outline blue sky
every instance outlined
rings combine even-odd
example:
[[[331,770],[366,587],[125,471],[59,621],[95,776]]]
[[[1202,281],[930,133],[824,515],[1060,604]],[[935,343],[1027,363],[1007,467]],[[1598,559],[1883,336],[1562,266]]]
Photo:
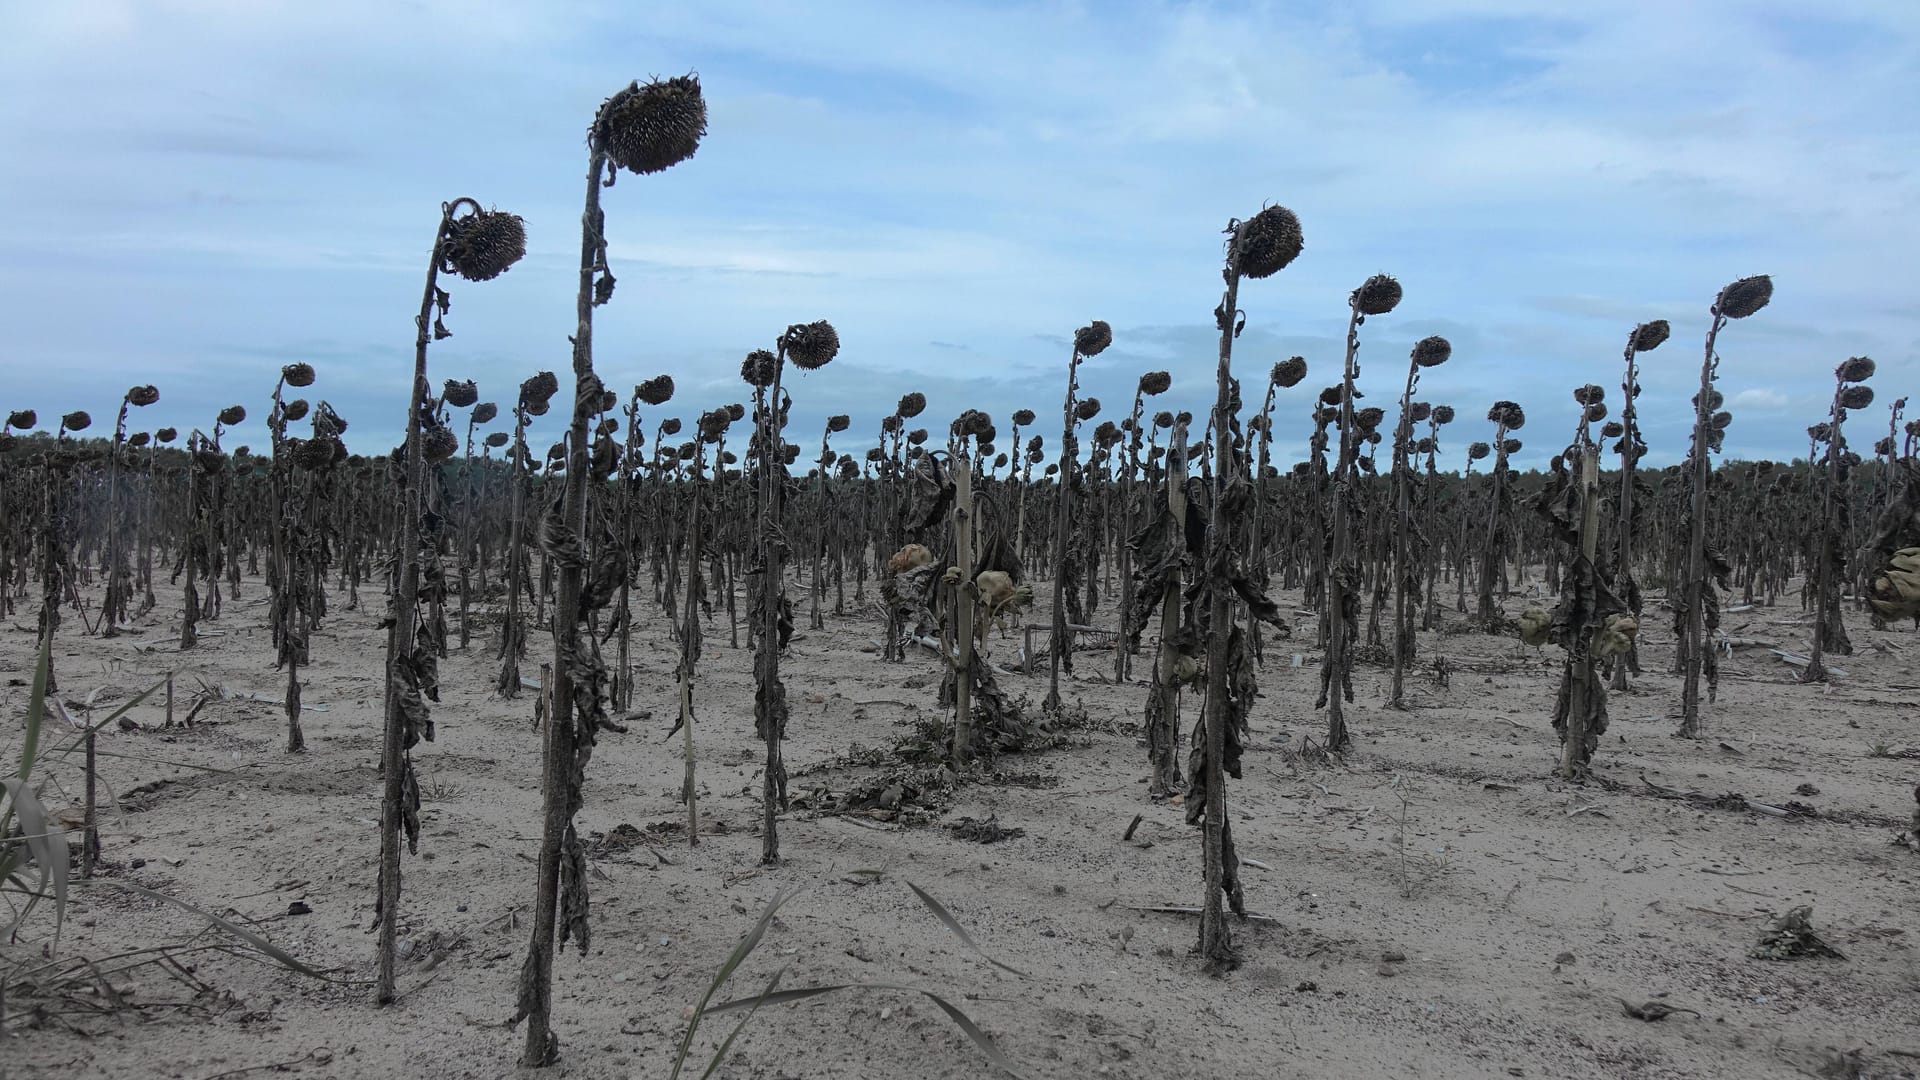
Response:
[[[567,365],[586,127],[601,99],[632,79],[698,70],[710,103],[710,132],[697,157],[655,178],[623,177],[604,199],[619,290],[595,330],[599,371],[617,389],[665,371],[680,392],[658,415],[692,415],[743,396],[738,361],[794,321],[833,320],[845,345],[838,361],[797,381],[794,436],[809,444],[829,411],[855,416],[841,449],[858,449],[905,390],[928,394],[927,424],[978,407],[999,419],[1030,406],[1053,445],[1071,330],[1096,317],[1113,323],[1116,341],[1083,380],[1118,420],[1140,372],[1170,369],[1169,407],[1210,404],[1222,226],[1277,201],[1302,218],[1307,250],[1286,272],[1245,286],[1236,369],[1253,382],[1285,355],[1305,354],[1311,374],[1276,417],[1283,464],[1301,451],[1312,392],[1337,375],[1347,293],[1371,272],[1399,276],[1407,299],[1363,330],[1362,386],[1382,405],[1397,396],[1409,345],[1428,333],[1450,337],[1455,359],[1425,376],[1422,396],[1460,411],[1447,441],[1455,464],[1495,397],[1528,406],[1526,464],[1557,450],[1574,422],[1573,385],[1602,382],[1617,409],[1621,345],[1635,322],[1667,317],[1675,337],[1646,360],[1642,409],[1655,463],[1683,454],[1709,304],[1720,285],[1749,273],[1775,276],[1773,305],[1722,335],[1722,387],[1735,414],[1727,453],[1747,457],[1804,454],[1804,427],[1824,416],[1834,365],[1852,354],[1876,358],[1879,401],[1860,426],[1884,429],[1886,401],[1920,390],[1920,174],[1920,5],[1904,0],[1535,3],[1527,0],[1366,0],[1345,4],[1000,3],[685,4],[416,0],[76,0],[10,7],[0,19],[0,207],[0,407],[110,414],[126,385],[153,381],[164,395],[142,425],[198,426],[235,400],[254,412],[239,441],[265,441],[258,419],[279,363],[308,360],[364,453],[391,446],[403,420],[415,308],[440,202],[465,195],[526,217],[530,255],[496,282],[454,285],[449,339],[431,351],[432,376],[471,378],[503,405],[529,373]]]

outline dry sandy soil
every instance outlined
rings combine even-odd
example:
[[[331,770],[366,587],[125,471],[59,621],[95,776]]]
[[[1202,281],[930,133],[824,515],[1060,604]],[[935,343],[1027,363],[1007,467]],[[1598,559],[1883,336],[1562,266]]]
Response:
[[[728,648],[724,618],[711,629],[701,681],[703,836],[690,848],[680,827],[678,738],[669,743],[674,653],[662,618],[641,618],[633,732],[605,737],[591,764],[583,829],[615,837],[596,849],[592,949],[557,961],[558,1077],[666,1077],[690,1004],[776,892],[798,890],[731,989],[749,995],[782,968],[785,986],[879,980],[939,991],[977,1019],[1026,1077],[1913,1077],[1920,1068],[1920,855],[1892,842],[1912,812],[1920,761],[1870,754],[1920,744],[1920,636],[1857,625],[1844,679],[1809,688],[1764,648],[1731,655],[1705,741],[1673,739],[1677,691],[1664,617],[1649,614],[1645,679],[1620,696],[1596,766],[1613,785],[1552,780],[1557,745],[1547,724],[1558,655],[1481,634],[1425,634],[1411,712],[1382,709],[1384,670],[1357,671],[1356,747],[1338,764],[1301,757],[1302,736],[1320,734],[1310,618],[1269,652],[1243,779],[1229,788],[1253,921],[1236,929],[1245,965],[1215,979],[1192,956],[1197,919],[1140,909],[1200,902],[1200,848],[1179,807],[1146,798],[1141,687],[1107,682],[1108,654],[1084,654],[1067,696],[1085,710],[1060,749],[1003,757],[957,788],[932,821],[818,810],[899,766],[880,754],[934,713],[936,659],[925,651],[890,666],[874,655],[878,618],[865,610],[798,633],[788,663],[796,808],[781,821],[785,865],[762,870],[748,652]],[[38,999],[19,982],[49,942],[52,921],[38,915],[0,958],[13,973],[0,1074],[71,1077],[495,1077],[513,1073],[523,1032],[507,1029],[531,899],[540,753],[530,699],[497,699],[486,638],[444,664],[437,740],[417,754],[426,802],[421,854],[405,861],[403,1001],[383,1010],[371,1004],[381,642],[371,610],[337,612],[312,642],[305,756],[286,755],[261,584],[248,581],[197,650],[180,655],[168,603],[116,640],[84,639],[70,618],[56,649],[65,700],[119,701],[176,668],[180,717],[204,684],[228,695],[171,729],[157,698],[131,711],[140,728],[103,734],[105,873],[225,914],[343,982],[297,977],[252,957],[202,949],[184,959],[201,990],[153,965],[113,978],[118,1008],[90,989]],[[928,999],[911,993],[860,990],[767,1009],[755,1018],[717,1075],[736,1078],[984,1077],[996,1070]],[[190,913],[109,887],[78,890],[60,955],[101,958],[143,946],[221,941]],[[1749,956],[1776,916],[1804,903],[1840,959],[1763,960]],[[31,602],[0,631],[1,711],[16,743],[33,640]],[[1796,606],[1729,616],[1731,634],[1796,647],[1805,634]],[[936,896],[1008,972],[981,960],[931,916],[906,883]],[[945,826],[965,815],[1025,831],[989,846],[959,839]],[[1706,800],[1730,793],[1816,812],[1786,817]],[[1684,1008],[1659,1023],[1626,1016],[1622,1002]],[[1003,688],[1038,702],[1045,680],[1001,674]],[[56,768],[49,803],[79,791],[75,767]],[[697,1040],[703,1061],[728,1025],[714,1019]],[[1444,687],[1425,673],[1438,655],[1453,669]],[[1640,779],[1707,799],[1660,798]]]

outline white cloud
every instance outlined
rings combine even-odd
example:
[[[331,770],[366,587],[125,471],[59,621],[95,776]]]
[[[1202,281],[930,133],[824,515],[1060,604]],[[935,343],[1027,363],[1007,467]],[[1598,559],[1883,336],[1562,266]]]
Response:
[[[1759,387],[1742,390],[1731,397],[1731,405],[1736,410],[1749,410],[1763,412],[1776,412],[1785,408],[1791,399],[1786,394],[1772,388]]]

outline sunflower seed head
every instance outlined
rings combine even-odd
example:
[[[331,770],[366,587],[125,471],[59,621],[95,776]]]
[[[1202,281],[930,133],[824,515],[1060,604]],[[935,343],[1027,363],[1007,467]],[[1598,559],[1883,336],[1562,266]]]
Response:
[[[1640,324],[1635,328],[1632,338],[1632,347],[1635,352],[1643,352],[1650,351],[1666,341],[1670,335],[1670,324],[1665,320],[1656,320]]]
[[[1713,307],[1718,313],[1730,319],[1740,319],[1750,316],[1765,307],[1771,299],[1773,287],[1770,277],[1766,274],[1737,280],[1722,288]]]
[[[472,380],[460,381],[449,379],[444,382],[442,399],[447,405],[456,408],[466,408],[474,405],[478,399],[477,385]]]
[[[526,237],[523,220],[514,214],[491,210],[476,210],[449,220],[441,249],[446,267],[466,280],[478,282],[490,280],[505,272],[526,253]]]
[[[1240,275],[1252,279],[1264,279],[1284,268],[1297,258],[1303,247],[1303,236],[1299,220],[1291,210],[1280,206],[1270,206],[1238,225],[1234,232],[1231,261],[1234,268]]]
[[[602,103],[591,133],[592,142],[605,151],[614,166],[642,175],[660,172],[693,156],[707,129],[707,110],[698,76],[690,74],[662,80],[656,78],[643,86],[636,81]]]
[[[154,385],[133,386],[126,392],[125,399],[129,404],[138,407],[144,407],[156,403],[161,395]]]
[[[898,402],[895,415],[907,419],[915,418],[923,412],[926,406],[926,399],[923,393],[917,392],[908,392],[901,397]]]
[[[1396,279],[1387,274],[1376,274],[1368,279],[1350,295],[1350,303],[1361,315],[1370,316],[1386,314],[1394,310],[1403,298],[1403,288]]]
[[[283,403],[282,412],[285,422],[297,422],[307,416],[310,406],[306,399],[297,398]]]
[[[655,406],[668,402],[674,394],[675,384],[670,375],[663,374],[638,384],[635,389],[635,395],[645,404]]]
[[[787,357],[803,370],[814,370],[824,366],[835,358],[840,348],[840,340],[834,327],[824,319],[810,323],[790,326],[783,339]]]
[[[1290,388],[1302,382],[1308,373],[1308,364],[1302,356],[1294,356],[1285,360],[1275,363],[1270,373],[1271,383],[1282,388]]]
[[[1861,382],[1871,377],[1875,373],[1876,367],[1875,362],[1870,358],[1862,356],[1848,359],[1836,368],[1836,375],[1839,380],[1846,382]]]
[[[845,414],[836,414],[829,417],[827,421],[827,430],[831,432],[844,432],[850,427],[851,417]]]
[[[1451,354],[1451,344],[1446,338],[1436,335],[1424,338],[1415,344],[1411,351],[1411,359],[1418,366],[1424,368],[1435,367],[1447,361]]]
[[[1073,343],[1075,352],[1083,358],[1090,358],[1098,355],[1112,344],[1112,333],[1110,325],[1103,320],[1094,320],[1089,324],[1076,330]]]
[[[1012,416],[1013,423],[1020,427],[1029,426],[1035,422],[1036,416],[1032,410],[1026,409],[1015,410]]]
[[[221,410],[217,416],[217,420],[221,425],[229,427],[244,423],[247,413],[245,407],[237,404]]]
[[[1171,385],[1171,374],[1166,371],[1152,371],[1141,376],[1138,388],[1140,393],[1147,396],[1156,396],[1168,390]]]
[[[1090,420],[1099,413],[1101,406],[1099,399],[1095,397],[1087,397],[1077,402],[1074,409],[1074,415],[1077,420],[1083,421]]]
[[[1844,387],[1838,395],[1840,404],[1843,408],[1856,410],[1865,408],[1871,405],[1874,398],[1874,392],[1871,386],[1855,384]]]
[[[30,409],[10,411],[5,427],[23,430],[32,429],[37,423],[37,411]]]
[[[470,416],[471,422],[476,425],[485,424],[490,422],[498,417],[498,405],[493,402],[481,402],[475,406]]]

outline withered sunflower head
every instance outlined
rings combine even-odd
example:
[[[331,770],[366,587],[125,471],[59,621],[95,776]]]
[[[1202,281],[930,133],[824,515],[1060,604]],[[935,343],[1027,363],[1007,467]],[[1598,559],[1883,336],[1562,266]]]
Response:
[[[471,422],[476,425],[485,424],[490,422],[498,417],[498,405],[493,402],[480,402],[474,409],[470,416]]]
[[[671,400],[675,390],[674,381],[670,375],[662,374],[636,385],[635,393],[639,400],[650,406],[658,406]]]
[[[1870,358],[1862,356],[1850,358],[1837,367],[1836,372],[1837,379],[1846,382],[1861,382],[1871,377],[1875,373],[1876,367],[1875,362]]]
[[[1506,400],[1495,401],[1487,415],[1487,420],[1502,425],[1511,430],[1517,430],[1524,426],[1525,416],[1523,409],[1517,403]]]
[[[168,444],[173,442],[178,436],[177,429],[172,427],[165,427],[158,429],[155,433],[155,437],[156,441],[162,444]]]
[[[492,210],[476,210],[448,220],[442,248],[445,267],[468,281],[481,282],[498,277],[524,256],[526,249],[526,236],[523,219],[514,214]]]
[[[1040,452],[1044,445],[1044,437],[1039,435],[1034,435],[1028,440],[1027,449],[1030,454],[1036,454]]]
[[[1090,420],[1100,412],[1101,404],[1097,397],[1087,397],[1077,402],[1074,409],[1074,415],[1077,420],[1083,421]]]
[[[1522,441],[1516,438],[1505,439],[1502,446],[1502,450],[1504,454],[1510,456],[1519,452],[1522,448]]]
[[[1766,274],[1737,280],[1722,288],[1713,307],[1718,313],[1730,319],[1743,319],[1766,307],[1771,298],[1773,287],[1770,277]]]
[[[308,414],[310,407],[309,402],[301,397],[283,403],[283,419],[287,422],[297,422],[302,419]]]
[[[997,469],[1005,467],[1009,461],[1008,455],[1004,453],[999,453],[994,456],[993,464],[993,468]]]
[[[1299,220],[1291,210],[1281,206],[1270,206],[1238,225],[1234,232],[1231,263],[1240,275],[1252,279],[1266,278],[1289,265],[1300,253],[1303,247],[1303,236]]]
[[[1290,388],[1302,382],[1308,373],[1308,364],[1302,356],[1293,356],[1285,360],[1275,363],[1270,371],[1270,379],[1273,384],[1282,388]]]
[[[151,405],[157,402],[160,396],[158,389],[152,385],[144,385],[130,388],[126,393],[125,400],[130,404],[137,407],[143,407]]]
[[[1435,448],[1434,440],[1430,437],[1423,436],[1417,442],[1415,446],[1416,453],[1424,455],[1433,453]]]
[[[681,431],[683,426],[680,418],[675,417],[662,420],[658,426],[659,433],[664,436],[675,436]]]
[[[1470,461],[1482,460],[1490,455],[1491,448],[1488,442],[1475,441],[1468,446],[1467,455]]]
[[[678,458],[683,461],[693,460],[699,453],[698,442],[690,441],[682,444],[678,447],[677,454]]]
[[[1720,409],[1724,402],[1724,398],[1719,390],[1709,390],[1707,397],[1707,403],[1706,408],[1709,412]],[[1698,408],[1700,403],[1700,396],[1697,392],[1690,400],[1690,404]]]
[[[1324,387],[1318,398],[1319,404],[1330,407],[1339,405],[1342,399],[1342,387],[1338,385]]]
[[[449,379],[444,382],[442,399],[448,406],[456,408],[468,408],[478,401],[477,385],[471,380],[462,381]]]
[[[742,362],[741,377],[748,384],[757,388],[766,388],[771,386],[776,376],[779,360],[773,352],[763,349],[758,349],[749,353]]]
[[[435,426],[422,432],[420,443],[424,460],[429,463],[438,463],[446,461],[459,451],[460,442],[457,436],[449,429],[443,426]]]
[[[1670,335],[1670,324],[1665,320],[1656,320],[1640,324],[1635,328],[1632,338],[1632,347],[1635,352],[1644,352],[1653,350],[1666,341]]]
[[[923,428],[916,428],[909,432],[907,436],[907,440],[910,445],[917,446],[924,444],[929,437],[929,433],[927,429]]]
[[[1873,387],[1865,385],[1857,384],[1844,387],[1838,395],[1840,405],[1845,409],[1856,410],[1865,408],[1872,404],[1874,397]]]
[[[782,463],[790,466],[796,462],[800,447],[796,444],[783,444],[781,448],[782,452]]]
[[[787,357],[803,370],[814,370],[824,366],[835,358],[840,348],[840,340],[834,327],[826,319],[790,326],[783,337]]]
[[[918,416],[926,408],[926,399],[923,393],[917,392],[908,392],[899,399],[895,414],[903,418],[910,419]]]
[[[636,81],[603,102],[591,131],[591,143],[604,150],[614,166],[642,175],[660,172],[694,155],[707,129],[707,111],[698,77],[692,74],[652,80],[643,86]]]
[[[290,440],[294,445],[291,450],[291,455],[296,466],[312,471],[328,468],[335,462],[335,444],[333,440],[318,438],[306,440]]]
[[[1603,426],[1601,430],[1601,436],[1604,438],[1618,438],[1622,436],[1625,430],[1623,424],[1618,421],[1607,421]]]
[[[1172,412],[1168,410],[1162,410],[1155,413],[1153,417],[1153,424],[1155,428],[1168,428],[1172,426],[1174,417]]]
[[[509,435],[505,432],[496,431],[486,435],[484,439],[484,446],[491,448],[496,448],[504,447],[509,441]]]
[[[1110,325],[1103,320],[1094,320],[1089,324],[1076,330],[1073,341],[1074,350],[1080,357],[1089,358],[1099,355],[1112,344],[1112,333]]]
[[[1414,345],[1411,351],[1411,359],[1418,366],[1424,368],[1434,367],[1444,363],[1451,357],[1451,343],[1444,337],[1436,335],[1423,338]]]
[[[727,404],[723,410],[729,422],[739,422],[747,415],[743,403],[736,402]]]
[[[1806,430],[1809,437],[1812,441],[1824,443],[1830,439],[1831,433],[1831,428],[1828,422],[1822,422],[1809,426]]]
[[[1451,423],[1455,417],[1455,411],[1452,406],[1443,404],[1435,407],[1432,413],[1432,419],[1435,424],[1444,426]]]
[[[1425,422],[1432,414],[1432,406],[1428,402],[1418,401],[1410,403],[1409,410],[1409,420],[1413,423]]]
[[[37,412],[32,409],[10,411],[5,427],[23,430],[32,429],[37,423]]]
[[[1595,401],[1585,406],[1585,420],[1590,423],[1602,421],[1608,415],[1608,407],[1603,401]]]
[[[1350,304],[1363,316],[1373,316],[1389,313],[1402,301],[1403,289],[1400,283],[1390,275],[1377,274],[1370,277],[1350,295]]]
[[[243,423],[248,415],[244,406],[236,404],[225,408],[218,413],[217,420],[221,425],[230,427]]]
[[[1156,396],[1168,390],[1171,385],[1171,374],[1166,371],[1153,371],[1140,376],[1138,387],[1140,393],[1146,396]]]
[[[1577,388],[1572,392],[1575,401],[1583,405],[1589,405],[1597,402],[1604,401],[1605,394],[1603,388],[1595,384],[1587,384]]]
[[[843,432],[849,429],[851,421],[850,415],[842,414],[836,414],[829,417],[826,424],[828,432]]]
[[[521,383],[520,398],[523,406],[540,405],[538,411],[528,410],[535,415],[542,415],[546,410],[546,405],[558,393],[559,383],[553,371],[541,371]]]
[[[1020,427],[1028,426],[1034,423],[1036,419],[1035,413],[1029,409],[1018,409],[1011,415],[1014,425]]]
[[[312,365],[302,362],[296,362],[283,365],[282,378],[286,384],[295,388],[304,388],[310,386],[315,381],[316,373]]]
[[[1357,427],[1362,431],[1370,432],[1377,428],[1384,418],[1384,410],[1379,407],[1367,407],[1356,411],[1354,415]]]
[[[898,433],[904,429],[904,420],[899,415],[890,415],[883,418],[881,424],[883,433]]]
[[[138,432],[128,437],[128,447],[136,449],[146,446],[151,439],[151,434],[144,432]]]

